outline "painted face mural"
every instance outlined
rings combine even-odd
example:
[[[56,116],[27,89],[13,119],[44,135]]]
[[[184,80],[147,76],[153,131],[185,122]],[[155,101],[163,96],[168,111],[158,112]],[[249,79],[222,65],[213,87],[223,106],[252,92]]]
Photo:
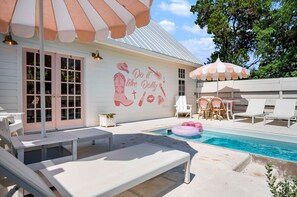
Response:
[[[163,85],[165,83],[165,79],[161,73],[149,66],[141,69],[137,68],[133,69],[130,73],[127,63],[118,63],[117,66],[119,72],[114,75],[114,89],[115,87],[114,100],[115,106],[129,106],[135,103],[140,107],[145,103],[151,104],[156,103],[154,104],[162,105],[166,97],[166,94],[164,90]]]

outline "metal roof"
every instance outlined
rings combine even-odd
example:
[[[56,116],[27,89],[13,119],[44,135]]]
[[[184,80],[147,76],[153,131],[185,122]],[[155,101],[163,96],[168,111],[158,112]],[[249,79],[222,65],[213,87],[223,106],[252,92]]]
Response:
[[[155,53],[167,56],[181,60],[191,63],[199,65],[203,65],[203,63],[188,50],[172,36],[155,21],[151,20],[150,24],[144,27],[136,29],[133,34],[129,35],[124,38],[118,39],[113,39],[114,41],[124,43],[124,44],[147,50]]]

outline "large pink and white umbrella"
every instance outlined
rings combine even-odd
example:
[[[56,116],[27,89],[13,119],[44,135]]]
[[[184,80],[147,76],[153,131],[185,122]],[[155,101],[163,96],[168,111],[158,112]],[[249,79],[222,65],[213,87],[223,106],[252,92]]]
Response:
[[[205,81],[206,80],[216,80],[217,82],[220,80],[229,80],[233,79],[233,80],[245,78],[249,78],[250,72],[248,69],[235,65],[236,64],[222,62],[218,57],[217,60],[213,63],[202,66],[196,69],[189,74],[191,78]],[[217,97],[218,95],[218,82],[217,84]]]
[[[0,33],[7,33],[11,31],[16,36],[27,38],[32,38],[35,34],[39,37],[40,43],[40,57],[41,99],[41,116],[42,130],[41,128],[42,137],[46,137],[45,126],[45,122],[44,69],[44,40],[56,40],[58,37],[61,42],[71,42],[76,39],[82,42],[102,41],[107,39],[109,35],[113,38],[121,38],[134,32],[135,28],[147,25],[150,21],[150,10],[153,0],[0,0]]]
[[[20,37],[30,38],[34,36],[36,31],[39,36],[40,7],[40,3],[43,4],[42,9],[43,13],[44,40],[54,40],[58,37],[61,42],[71,42],[77,39],[83,42],[92,42],[95,40],[101,41],[107,39],[109,33],[112,38],[121,38],[134,32],[135,28],[144,26],[148,24],[150,20],[150,9],[153,0],[0,0],[0,33],[7,33],[10,27],[13,34]]]

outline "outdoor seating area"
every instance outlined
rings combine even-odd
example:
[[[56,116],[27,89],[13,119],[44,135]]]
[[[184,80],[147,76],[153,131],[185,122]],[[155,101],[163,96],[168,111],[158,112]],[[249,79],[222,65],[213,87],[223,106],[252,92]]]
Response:
[[[220,98],[216,97],[210,98],[201,97],[197,100],[198,110],[198,119],[202,116],[206,119],[208,119],[210,117],[212,121],[215,118],[221,120],[225,117],[225,118],[229,120],[229,112],[230,112],[232,116],[232,101],[231,104],[231,109],[228,108],[230,107],[229,102],[232,100],[223,100]]]
[[[140,129],[149,130],[160,128],[165,128],[175,124],[184,122],[185,118],[170,118],[168,119],[160,119],[148,121],[135,122],[123,124],[117,127],[106,128],[102,129],[113,134],[113,145],[115,150],[121,150],[125,147],[133,147],[133,145],[145,142],[155,143],[167,147],[177,148],[183,151],[191,153],[191,158],[194,157],[191,161],[191,174],[196,175],[191,178],[189,186],[185,187],[181,178],[184,178],[184,171],[177,168],[172,171],[145,182],[141,186],[142,189],[139,189],[140,186],[132,187],[137,184],[136,183],[128,187],[118,187],[117,184],[108,184],[112,192],[117,191],[125,191],[126,194],[135,193],[141,194],[141,192],[147,192],[144,196],[148,196],[155,192],[160,193],[165,192],[174,195],[182,195],[182,193],[186,191],[192,194],[199,192],[203,194],[217,193],[218,191],[226,186],[222,185],[218,182],[212,192],[204,190],[202,186],[208,183],[207,179],[202,180],[204,176],[210,176],[200,171],[204,168],[206,173],[209,168],[217,168],[216,163],[210,162],[214,159],[218,159],[222,160],[221,165],[230,174],[236,173],[231,176],[224,176],[226,181],[230,182],[230,192],[234,191],[231,187],[237,181],[230,181],[235,178],[238,181],[249,183],[246,186],[254,189],[257,188],[261,194],[269,194],[268,189],[264,189],[266,183],[265,179],[259,179],[259,177],[251,177],[248,175],[244,175],[238,176],[238,172],[235,172],[230,169],[230,164],[237,166],[241,158],[243,162],[246,159],[245,154],[241,155],[237,150],[236,152],[204,145],[200,145],[200,143],[194,143],[179,141],[170,141],[169,139],[147,134],[147,130],[142,132]],[[96,154],[94,157],[106,158],[107,163],[117,160],[117,163],[125,160],[122,152],[116,152],[123,159],[117,159],[112,152],[107,152],[100,156],[97,156],[98,152],[101,153],[109,150],[105,143],[100,142],[92,146],[87,142],[79,143],[78,154],[79,161],[87,161],[84,165],[88,165],[88,162],[92,162],[92,160],[88,161],[89,157]],[[254,124],[252,129],[258,128],[261,132],[265,133],[269,131],[275,134],[280,133],[293,135],[297,125],[295,124],[290,128],[269,125],[265,126],[258,122]],[[61,168],[65,169],[70,168],[75,161],[71,161],[70,163],[46,166],[45,173],[48,173],[47,177],[56,177],[51,173],[57,173]],[[199,119],[205,127],[212,126],[218,126],[226,128],[230,124],[228,120],[224,119],[221,121],[215,120],[211,122],[203,119]],[[51,180],[57,185],[54,185],[59,192],[64,191],[63,187],[70,187],[65,184],[72,180],[68,180],[67,177],[61,179],[58,177]],[[127,149],[129,161],[133,162],[133,158],[138,158],[141,166],[140,169],[143,170],[143,166],[147,166],[145,160],[142,162],[142,158],[132,151]],[[236,128],[244,128],[247,123],[234,122],[232,126]],[[157,158],[158,161],[164,161],[169,162],[169,160],[164,157],[163,153],[167,154],[172,153],[165,151],[160,151],[162,159]],[[174,186],[175,190],[172,189],[172,186],[165,186],[161,184],[169,180],[168,184],[172,184],[174,179],[178,184]],[[23,163],[17,162],[18,164],[16,168],[21,169],[21,173],[25,172]],[[44,187],[40,184],[38,184],[38,189],[44,192],[50,186],[46,185]],[[151,184],[155,184],[156,180],[160,185],[153,190],[149,189]],[[149,150],[149,148],[142,148],[142,149],[135,147],[135,150],[143,153],[143,150]],[[114,173],[105,175],[102,177],[109,176],[117,176],[118,174],[116,170]],[[185,120],[189,120],[197,119],[198,115],[194,114],[192,118],[188,118]],[[225,158],[226,162],[221,156],[218,156],[219,153],[225,156],[227,152],[229,156]],[[101,188],[95,187],[93,188],[98,188],[93,192],[98,192],[102,191]],[[223,176],[216,173],[214,169],[214,178],[218,176]],[[124,177],[120,181],[126,182],[128,177]],[[85,159],[80,156],[82,153],[87,156]],[[210,157],[210,160],[203,160],[204,157]],[[147,157],[149,159],[153,152],[150,152]],[[30,175],[30,179],[38,179],[40,182],[39,178],[34,178]],[[252,179],[255,184],[249,184]],[[201,152],[197,155],[194,150]],[[141,183],[149,178],[145,179],[137,183]],[[102,175],[95,178],[101,179]],[[106,170],[100,174],[106,174]],[[27,191],[31,191],[30,188],[26,188]],[[87,167],[83,167],[80,169],[87,169]],[[202,187],[197,187],[198,183]],[[85,191],[89,193],[94,191]],[[267,126],[269,129],[264,130]],[[129,190],[126,189],[133,187],[133,188]],[[176,155],[173,151],[172,155]],[[106,161],[102,161],[103,165]],[[14,169],[13,173],[17,173]],[[199,173],[199,177],[195,176]],[[19,186],[23,186],[20,182]],[[179,178],[175,179],[177,175]],[[104,150],[101,149],[105,146]],[[119,165],[123,165],[120,162]],[[23,180],[20,181],[24,183]],[[120,190],[115,189],[120,188]]]
[[[297,1],[262,1],[239,3],[219,1],[130,0],[102,1],[0,0],[0,197],[56,196],[77,197],[103,196],[112,197],[185,197],[206,196],[215,197],[286,196],[279,193],[297,193],[297,104],[296,47],[295,40]]]
[[[44,139],[38,132],[37,134],[17,135],[12,134],[9,129],[9,122],[8,120],[9,116],[0,116],[0,138],[5,141],[5,143],[8,147],[9,151],[17,157],[21,162],[25,162],[25,151],[32,149],[41,149],[41,160],[37,163],[28,164],[32,169],[37,170],[41,169],[48,165],[47,163],[59,163],[73,160],[77,160],[77,143],[92,141],[92,145],[95,145],[95,141],[101,139],[108,139],[109,143],[109,150],[112,150],[113,138],[112,133],[95,128],[87,128],[73,129],[56,132],[48,132]],[[66,156],[62,158],[52,159],[52,162],[47,162],[47,146],[51,147],[53,146],[62,146],[65,144],[70,144],[71,156]]]
[[[219,121],[225,117],[229,120],[228,113],[230,113],[232,118],[233,118],[233,122],[236,121],[236,117],[250,117],[253,125],[256,117],[264,118],[263,122],[264,126],[266,124],[266,120],[270,119],[287,120],[288,122],[287,127],[291,127],[291,120],[296,120],[297,115],[296,111],[297,101],[296,99],[276,99],[275,107],[274,108],[273,113],[265,113],[266,99],[250,99],[245,112],[233,113],[232,106],[231,108],[229,105],[231,101],[231,106],[234,105],[231,99],[223,100],[220,98],[215,97],[211,98],[205,98],[201,97],[197,100],[198,110],[198,120],[202,115],[206,119],[211,116],[211,121],[214,117],[218,117]]]

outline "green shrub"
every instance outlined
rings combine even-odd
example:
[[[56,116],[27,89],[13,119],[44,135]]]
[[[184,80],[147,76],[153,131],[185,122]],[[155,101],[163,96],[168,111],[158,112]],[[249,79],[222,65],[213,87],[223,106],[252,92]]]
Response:
[[[282,181],[277,181],[277,179],[276,177],[272,175],[273,168],[271,163],[268,163],[265,167],[267,171],[266,176],[268,180],[267,181],[270,190],[274,197],[297,197],[297,177],[293,177],[286,179],[285,179]]]
[[[113,116],[117,114],[114,113],[110,113],[106,114],[101,114],[104,115],[108,118],[112,118],[115,117]]]

